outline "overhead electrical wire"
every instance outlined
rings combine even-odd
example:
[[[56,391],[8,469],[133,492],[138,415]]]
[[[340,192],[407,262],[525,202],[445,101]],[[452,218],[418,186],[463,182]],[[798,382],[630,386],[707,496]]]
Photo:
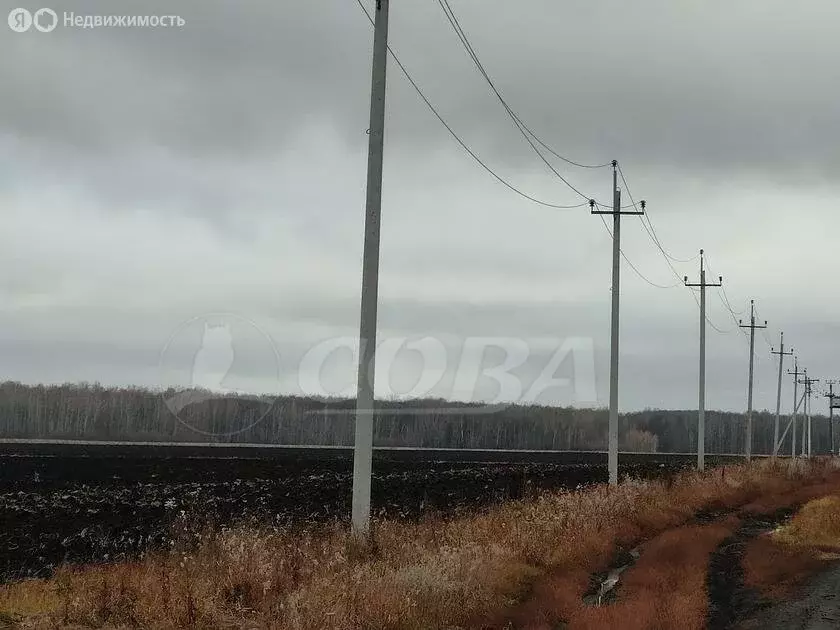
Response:
[[[739,316],[743,316],[747,311],[743,310],[739,312],[733,308],[726,292],[725,286],[721,285],[718,289],[717,294],[719,299],[730,316],[735,325],[747,340],[748,336],[743,329],[739,320]],[[706,255],[705,258],[710,273],[714,274],[708,255]]]
[[[666,289],[677,287],[677,284],[671,285],[661,285],[652,281],[645,276],[629,259],[621,248],[619,248],[619,252],[625,261],[636,274],[644,281],[655,288]],[[603,216],[604,215],[598,215],[607,232],[611,238],[613,238],[613,234]]]
[[[649,213],[646,212],[645,214],[640,216],[644,226],[645,222],[649,226],[652,238],[666,258],[677,263],[689,263],[699,259],[700,254],[698,253],[691,257],[685,259],[676,257],[671,254],[665,249],[660,240],[651,221]]]
[[[603,165],[584,165],[564,157],[552,149],[535,135],[522,121],[516,112],[512,109],[504,98],[487,72],[470,42],[451,6],[447,0],[437,0],[448,21],[458,37],[468,55],[495,95],[518,130],[541,160],[563,183],[587,201],[592,197],[585,194],[567,180],[545,157],[533,141],[535,140],[556,156],[567,163],[586,168],[601,168],[611,165],[611,162]]]
[[[745,311],[738,312],[733,309],[727,295],[722,291],[723,287],[721,286],[718,291],[718,297],[723,305],[734,319],[738,322],[739,316],[744,316]]]
[[[581,203],[572,205],[562,205],[547,202],[532,196],[520,190],[497,173],[489,166],[467,145],[447,122],[427,97],[389,45],[388,52],[403,74],[420,97],[433,114],[465,152],[493,177],[513,192],[530,201],[542,206],[557,209],[576,209],[588,205],[589,199]],[[370,23],[375,26],[373,18],[361,0],[356,0],[357,4],[364,13]]]
[[[708,324],[716,331],[722,334],[730,334],[733,330],[724,330],[715,325],[707,314],[705,314],[705,319]],[[699,310],[700,308],[700,304],[699,300],[696,295],[699,290],[694,290],[693,288],[689,287],[690,292]]]
[[[696,259],[700,255],[684,260],[678,259],[672,256],[665,250],[656,234],[652,224],[648,219],[649,228],[645,221],[647,215],[647,211],[643,214],[639,215],[643,227],[654,244],[661,253],[672,272],[679,282],[682,280],[678,272],[675,270],[671,261],[686,263]],[[617,163],[618,172],[620,176],[625,189],[631,201],[632,207],[638,209],[622,169],[620,163]]]
[[[736,326],[740,326],[740,323],[737,317],[733,311],[728,307],[727,303],[726,303],[722,301],[723,304],[732,320]]]
[[[743,316],[746,312],[746,308],[740,311],[736,311],[732,306],[724,287],[721,285],[719,295],[727,308],[736,316]]]
[[[767,335],[767,331],[766,327],[761,329],[762,336],[768,348],[772,350],[773,346],[771,341]],[[757,310],[756,309],[756,316],[757,320],[762,321],[767,321],[760,318]]]
[[[699,258],[699,253],[694,257],[687,259],[679,259],[669,254],[662,244],[655,232],[653,225],[649,220],[648,213],[639,216],[642,220],[642,225],[654,244],[663,256],[671,271],[677,279],[678,283],[671,286],[676,286],[683,284],[683,280],[672,264],[672,261],[685,263],[690,262]],[[619,162],[618,167],[618,171],[625,189],[631,201],[631,206],[636,209],[637,205],[628,184]],[[714,323],[706,313],[705,319],[711,328],[722,334],[730,334],[733,330],[723,330]],[[695,291],[691,290],[692,296],[699,309],[700,304]],[[647,226],[644,219],[648,218]],[[734,320],[737,327],[738,322]]]
[[[671,260],[677,260],[670,256],[664,248],[656,235],[652,223],[649,230],[644,220],[648,213],[640,215],[641,223],[651,240],[663,256],[670,270],[677,281],[672,287],[684,285],[684,281],[674,267]],[[631,206],[637,209],[637,204],[633,196],[621,167],[620,163],[617,163],[618,172],[621,177],[623,185],[631,201]],[[706,315],[705,319],[713,329],[724,334],[729,333],[720,329]],[[693,298],[699,309],[700,305],[695,294],[691,291]],[[683,262],[689,262],[694,259],[690,259]]]
[[[485,69],[463,29],[448,0],[437,1],[466,51],[520,133],[543,163],[568,187],[584,200],[578,204],[563,205],[550,203],[534,197],[520,190],[497,173],[475,153],[447,122],[425,94],[389,45],[388,52],[420,98],[453,138],[471,158],[499,182],[518,195],[541,206],[559,209],[575,209],[589,205],[591,198],[568,181],[546,158],[536,145],[540,146],[550,154],[566,163],[580,168],[597,169],[610,166],[612,162],[592,165],[580,163],[561,155],[531,130],[508,104]],[[666,260],[670,270],[678,282],[672,285],[663,285],[652,281],[639,270],[620,248],[621,256],[638,277],[651,286],[663,289],[674,288],[684,283],[671,262],[686,263],[697,259],[699,255],[686,259],[677,258],[668,252],[662,244],[649,217],[646,213],[640,216],[643,227],[653,243]],[[722,286],[718,294],[737,327],[746,336],[738,322],[736,312],[732,307],[725,290]],[[631,202],[621,208],[638,208],[620,165],[618,171]],[[372,26],[376,24],[361,0],[355,0]],[[728,334],[733,331],[720,329],[706,314],[705,319],[714,330],[722,334]],[[612,232],[603,217],[599,215],[604,227],[612,239]],[[695,291],[691,291],[692,296],[699,308],[699,301]],[[611,209],[604,204],[595,202],[600,207]],[[764,332],[765,341],[770,344]]]

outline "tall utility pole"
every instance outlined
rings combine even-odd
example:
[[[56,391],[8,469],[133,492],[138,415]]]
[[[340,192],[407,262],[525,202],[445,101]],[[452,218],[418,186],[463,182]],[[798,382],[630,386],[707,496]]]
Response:
[[[813,384],[820,382],[819,379],[807,379],[806,387],[807,401],[808,431],[808,457],[811,457],[812,453],[812,431],[811,398],[813,391]]]
[[[835,398],[833,390],[833,386],[839,383],[840,381],[830,380],[825,382],[829,387],[829,391],[826,395],[829,401],[829,422],[830,444],[831,444],[830,453],[832,457],[836,455],[834,434],[833,411],[835,408]],[[840,403],[838,403],[837,407],[840,407]]]
[[[787,371],[788,375],[792,375],[794,378],[794,405],[791,420],[791,432],[792,440],[791,457],[796,459],[796,427],[797,413],[800,403],[798,399],[798,390],[799,376],[801,376],[805,373],[799,371],[798,366],[798,358],[794,357],[795,367],[793,373],[789,370]]]
[[[748,403],[746,429],[745,456],[747,461],[751,460],[752,440],[752,422],[753,400],[754,360],[754,347],[755,329],[767,329],[767,322],[765,321],[764,325],[756,325],[755,318],[754,300],[751,300],[751,308],[750,325],[744,325],[740,320],[738,325],[742,328],[750,328],[750,350],[749,373],[748,398]]]
[[[369,533],[374,404],[375,360],[377,324],[378,289],[383,158],[385,121],[386,76],[388,45],[389,0],[376,0],[371,92],[368,165],[367,172],[365,229],[361,297],[358,381],[356,406],[352,506],[352,531],[356,537],[364,537]]]
[[[799,382],[805,385],[805,391],[803,396],[805,400],[805,413],[806,421],[803,425],[803,443],[802,450],[804,456],[806,453],[806,439],[807,441],[807,455],[810,459],[812,452],[811,410],[811,402],[812,388],[813,384],[819,382],[819,379],[810,379],[807,375],[807,369],[804,370],[804,379]]]
[[[613,244],[611,334],[610,393],[610,407],[608,437],[608,459],[609,481],[610,485],[618,485],[618,431],[619,423],[618,400],[619,334],[619,308],[620,262],[621,253],[620,244],[620,220],[622,215],[644,215],[645,201],[641,201],[641,211],[634,210],[622,211],[621,206],[621,193],[617,183],[617,172],[618,162],[613,159],[613,209],[609,211],[597,210],[595,200],[590,200],[591,213],[600,215],[607,214],[613,214],[613,228],[612,232]]]
[[[779,355],[779,365],[778,380],[777,399],[776,412],[774,426],[774,444],[773,457],[775,458],[777,452],[780,446],[779,441],[780,408],[781,402],[782,381],[784,357],[793,355],[793,347],[789,352],[785,352],[784,339],[784,333],[780,332],[780,350],[776,351],[771,347],[771,354]]]
[[[700,283],[689,283],[686,275],[683,280],[687,287],[699,287],[701,292],[700,301],[700,350],[699,377],[698,436],[697,467],[699,471],[703,471],[705,466],[705,391],[706,357],[705,345],[706,337],[706,287],[722,287],[722,276],[717,283],[707,283],[705,279],[704,250],[700,249]]]

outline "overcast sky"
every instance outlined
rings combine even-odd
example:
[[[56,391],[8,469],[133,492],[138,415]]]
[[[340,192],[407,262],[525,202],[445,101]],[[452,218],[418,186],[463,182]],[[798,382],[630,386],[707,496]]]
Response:
[[[0,31],[0,204],[0,378],[28,382],[92,381],[150,386],[189,384],[193,354],[169,349],[214,344],[206,330],[227,324],[237,359],[226,387],[258,391],[300,391],[300,358],[324,341],[358,335],[372,29],[354,0],[269,1],[73,2],[53,3],[61,23],[52,33]],[[714,276],[722,275],[734,310],[743,311],[753,297],[773,345],[781,331],[816,378],[840,377],[837,361],[840,303],[834,284],[840,200],[840,4],[832,0],[707,2],[588,0],[450,0],[473,45],[508,102],[545,143],[575,160],[594,164],[619,159],[635,199],[646,198],[651,222],[674,261],[678,275],[698,280],[697,250],[705,247]],[[590,405],[608,401],[611,239],[587,208],[557,211],[530,203],[497,182],[457,145],[390,62],[386,129],[379,328],[382,339],[438,339],[444,348],[443,377],[432,393],[449,398],[470,397],[453,385],[464,346],[486,337],[523,339],[530,351],[516,372],[525,390],[558,348],[571,348],[556,374],[576,377],[540,394],[539,402]],[[522,191],[555,204],[572,205],[582,200],[551,173],[523,140],[465,54],[435,0],[393,2],[390,44],[442,115],[485,162]],[[623,263],[621,293],[621,408],[696,408],[699,310],[688,288],[653,288]],[[708,293],[709,318],[723,333],[708,329],[708,408],[745,409],[749,347],[714,289]],[[677,280],[635,216],[623,221],[622,246],[628,258],[651,282],[672,286]],[[184,28],[68,28],[62,23],[65,10],[80,15],[181,15]],[[405,395],[423,375],[421,353],[404,349],[376,384],[383,395]],[[756,408],[775,408],[776,366],[763,332],[756,335]],[[578,169],[557,161],[559,171],[588,196],[610,199],[611,169]],[[331,354],[320,380],[326,392],[352,388],[355,366],[347,349]],[[500,391],[492,379],[482,377],[472,397],[493,400]],[[3,16],[17,6],[35,10],[28,0],[2,1]],[[586,392],[589,364],[594,365],[596,401]],[[425,376],[442,368],[435,343]],[[785,377],[785,406],[791,403],[791,379]],[[504,359],[490,351],[486,368]]]

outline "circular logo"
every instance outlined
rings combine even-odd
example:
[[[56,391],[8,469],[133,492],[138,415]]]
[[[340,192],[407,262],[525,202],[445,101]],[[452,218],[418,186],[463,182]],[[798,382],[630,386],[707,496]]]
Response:
[[[14,31],[20,33],[28,31],[32,25],[33,21],[32,14],[26,9],[22,8],[13,9],[9,14],[8,19],[8,26]]]
[[[268,416],[275,404],[280,384],[280,357],[271,337],[254,322],[240,315],[228,313],[217,313],[195,317],[186,321],[175,329],[161,352],[159,365],[164,402],[177,421],[196,434],[207,436],[227,437],[249,431]]]
[[[37,30],[44,33],[48,33],[54,30],[58,23],[58,16],[54,10],[47,8],[42,8],[34,13],[33,24]]]

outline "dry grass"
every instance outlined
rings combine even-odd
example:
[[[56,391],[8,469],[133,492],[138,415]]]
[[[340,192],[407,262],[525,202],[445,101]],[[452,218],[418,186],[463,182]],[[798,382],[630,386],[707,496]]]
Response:
[[[790,597],[809,575],[824,567],[827,561],[837,560],[836,552],[840,551],[840,496],[830,495],[812,500],[805,504],[788,524],[769,535],[761,536],[748,545],[743,562],[746,585],[759,590],[764,596],[779,599]],[[824,488],[825,492],[836,492],[836,488]]]
[[[778,542],[796,547],[807,547],[835,551],[840,550],[840,496],[826,496],[807,503],[793,518],[789,524],[775,532],[774,537]]]
[[[592,572],[606,569],[617,545],[633,544],[688,521],[698,510],[740,507],[767,493],[784,493],[809,482],[840,481],[831,463],[816,461],[809,464],[761,463],[715,470],[703,474],[685,473],[670,481],[643,482],[627,481],[614,490],[602,485],[581,491],[548,494],[532,501],[512,502],[471,517],[448,521],[430,521],[414,525],[385,522],[376,523],[375,550],[366,554],[354,550],[345,531],[338,529],[294,533],[253,529],[226,530],[204,537],[196,547],[149,555],[141,561],[110,566],[63,568],[50,580],[24,582],[0,588],[0,613],[30,627],[53,627],[62,625],[172,627],[268,627],[300,630],[358,628],[392,630],[500,626],[510,621],[525,627],[549,627],[582,607],[580,601]],[[664,580],[683,579],[675,574],[656,575],[637,571],[637,588],[656,591]],[[702,530],[709,546],[722,533],[710,528]],[[686,603],[686,610],[696,610],[695,603]]]
[[[610,628],[621,628],[627,630],[659,628],[679,628],[683,630],[703,630],[706,626],[707,599],[706,580],[709,557],[722,541],[737,529],[739,522],[737,518],[731,517],[722,522],[706,525],[691,525],[667,531],[643,547],[641,559],[622,576],[621,597],[615,604],[580,609],[571,619],[571,626],[583,630]]]

